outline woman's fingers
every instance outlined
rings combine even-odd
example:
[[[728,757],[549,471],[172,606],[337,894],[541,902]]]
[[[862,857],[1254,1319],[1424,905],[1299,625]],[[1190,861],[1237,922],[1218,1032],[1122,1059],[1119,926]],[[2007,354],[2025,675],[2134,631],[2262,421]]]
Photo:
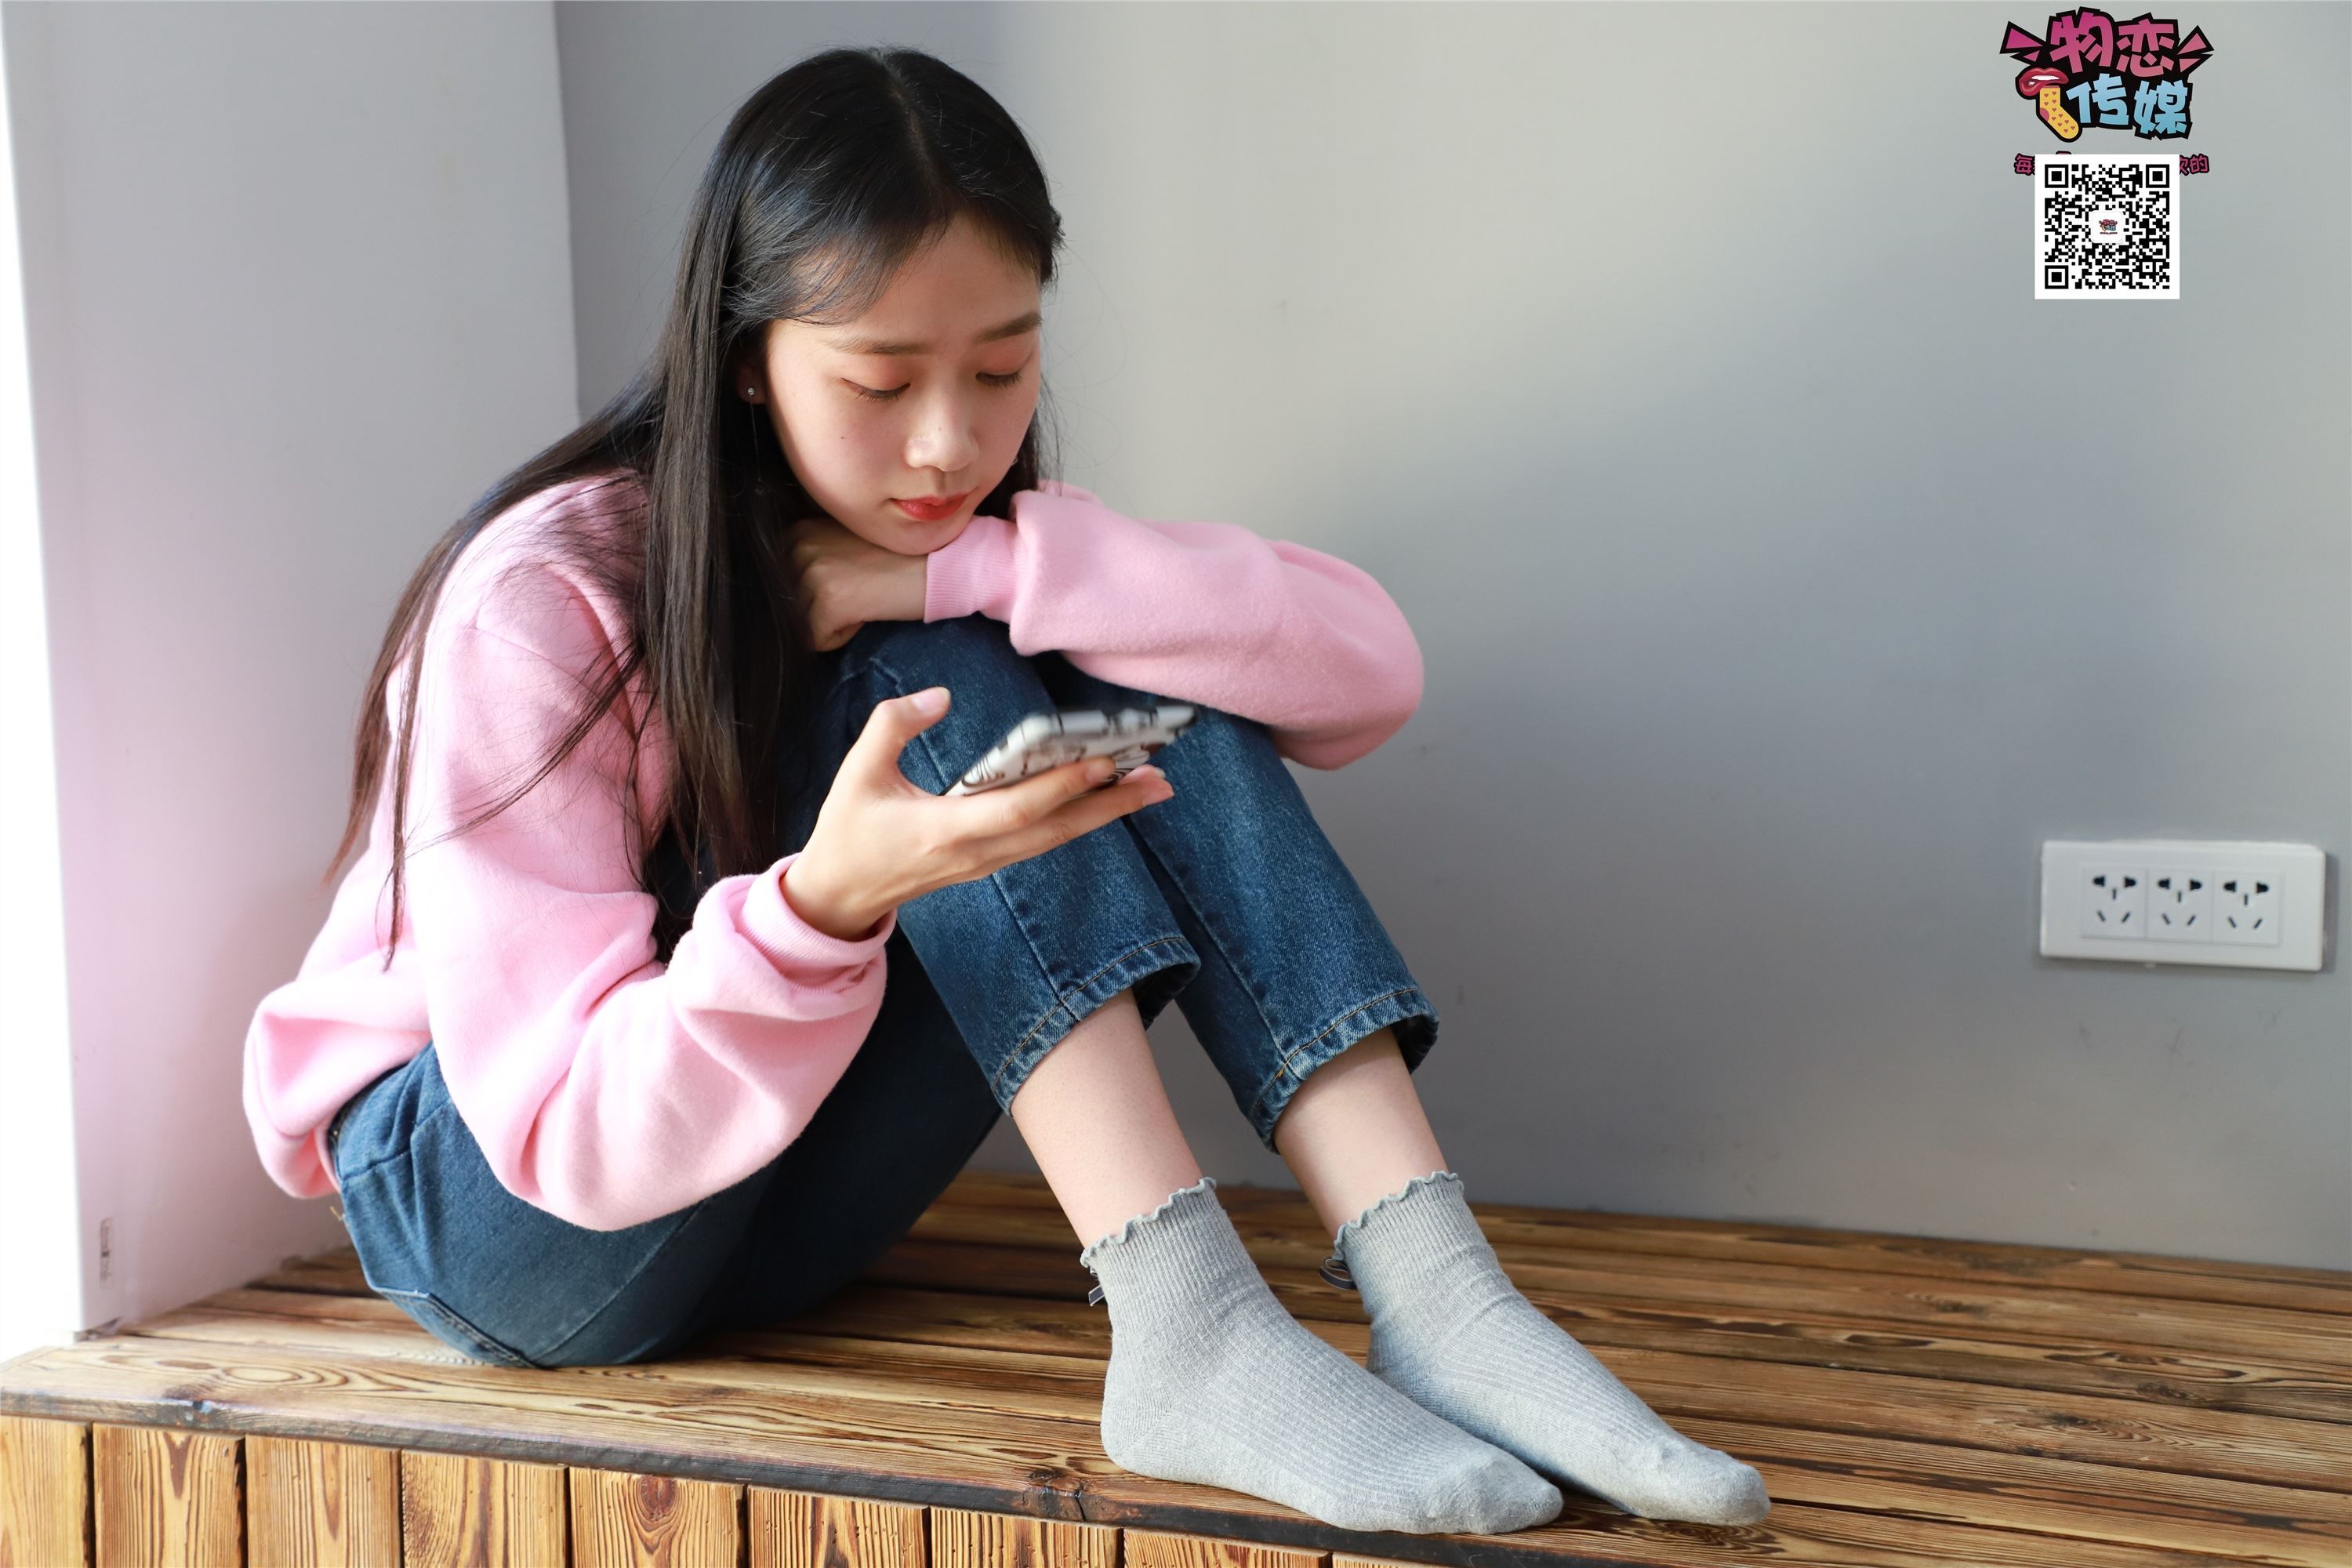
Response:
[[[1045,817],[1064,803],[1090,792],[1108,777],[1111,770],[1108,758],[1087,758],[1059,765],[1014,783],[961,797],[947,797],[964,808],[973,824],[971,831],[987,836],[1013,831]]]
[[[1132,812],[1171,797],[1174,789],[1156,769],[1137,769],[1115,787],[1088,789],[1062,802],[1046,815],[969,845],[972,851],[984,857],[990,870],[1046,852]]]

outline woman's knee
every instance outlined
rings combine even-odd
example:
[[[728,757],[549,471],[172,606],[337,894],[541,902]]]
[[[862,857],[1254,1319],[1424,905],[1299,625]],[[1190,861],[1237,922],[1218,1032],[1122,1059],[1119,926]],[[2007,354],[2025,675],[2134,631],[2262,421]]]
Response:
[[[900,755],[901,766],[911,780],[933,793],[942,792],[1024,717],[1056,706],[1033,665],[1013,648],[1003,626],[977,615],[937,623],[887,623],[887,629],[868,638],[872,624],[851,645],[859,663],[847,673],[865,683],[864,697],[876,703],[938,685],[950,692],[950,710],[917,736]]]
[[[966,616],[934,622],[908,621],[868,622],[846,647],[845,654],[853,663],[913,690],[935,684],[952,684],[955,677],[977,671],[1002,670],[1034,681],[1035,676],[1026,658],[1012,647],[1007,626],[976,612]]]
[[[1180,787],[1212,788],[1226,793],[1255,794],[1272,787],[1287,802],[1297,795],[1297,787],[1264,723],[1215,708],[1196,704],[1194,721],[1151,760]]]

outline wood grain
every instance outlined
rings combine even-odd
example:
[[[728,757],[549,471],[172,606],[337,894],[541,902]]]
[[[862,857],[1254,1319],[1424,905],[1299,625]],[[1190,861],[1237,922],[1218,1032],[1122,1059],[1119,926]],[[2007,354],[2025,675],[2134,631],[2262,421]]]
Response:
[[[2352,1314],[2352,1272],[2126,1252],[2104,1252],[1862,1231],[1643,1215],[1489,1203],[1469,1191],[1470,1207],[1506,1263],[1514,1248],[1617,1250],[1737,1263],[1813,1264],[1951,1279],[2042,1285],[2078,1291],[2105,1291],[2269,1306],[2293,1306]],[[942,1193],[911,1234],[954,1239],[960,1234],[1019,1245],[1076,1246],[1050,1190],[1035,1178],[1017,1173],[965,1172]],[[1322,1247],[1329,1238],[1303,1196],[1291,1189],[1219,1185],[1218,1195],[1246,1241],[1267,1237]]]
[[[347,1440],[402,1450],[415,1561],[787,1563],[801,1568],[1139,1568],[1416,1563],[1465,1568],[1785,1564],[1791,1568],[2179,1568],[2226,1562],[2352,1568],[2352,1274],[1963,1241],[1475,1205],[1519,1288],[1680,1430],[1759,1465],[1776,1501],[1766,1522],[1735,1531],[1633,1519],[1576,1493],[1557,1521],[1504,1537],[1372,1535],[1339,1531],[1262,1498],[1128,1473],[1102,1453],[1098,1419],[1111,1334],[1058,1207],[1037,1179],[966,1173],[887,1254],[834,1299],[769,1328],[719,1332],[658,1363],[561,1369],[489,1367],[457,1354],[366,1289],[348,1249],[289,1263],[265,1279],[89,1341],[21,1356],[0,1373],[0,1409],[47,1445],[85,1421],[245,1442],[256,1552],[277,1514],[278,1455]],[[1370,1345],[1360,1299],[1319,1279],[1328,1237],[1296,1192],[1220,1188],[1246,1247],[1278,1299],[1308,1331],[1360,1363]],[[541,1477],[539,1494],[510,1500],[485,1477]],[[447,1484],[420,1485],[431,1466],[460,1468]]]
[[[93,1428],[91,1458],[95,1557],[106,1568],[243,1568],[242,1506],[239,1494],[240,1445],[236,1437],[158,1428],[100,1424]]]
[[[1109,1527],[944,1508],[928,1509],[929,1568],[1119,1568],[1120,1530]]]
[[[1592,1302],[1674,1303],[1900,1333],[1961,1324],[2022,1343],[2121,1343],[2206,1355],[2250,1356],[2283,1366],[2352,1373],[2352,1322],[2330,1314],[2105,1293],[2070,1294],[2017,1286],[1968,1287],[1868,1271],[1748,1263],[1734,1270],[1690,1259],[1572,1254],[1505,1266],[1515,1286],[1538,1305],[1570,1311]],[[870,1268],[866,1278],[917,1288],[929,1286],[1022,1297],[1084,1300],[1090,1279],[1081,1267],[1055,1252],[909,1239]],[[1270,1286],[1301,1290],[1312,1279],[1318,1300],[1356,1300],[1324,1284],[1315,1270],[1325,1252],[1259,1243],[1250,1249]]]
[[[89,1568],[90,1554],[89,1428],[83,1424],[0,1416],[0,1568]]]
[[[1328,1553],[1286,1551],[1242,1541],[1219,1540],[1131,1529],[1124,1533],[1123,1546],[1129,1568],[1321,1568]]]
[[[720,1482],[576,1468],[570,1470],[572,1568],[737,1568],[742,1541],[739,1518],[743,1489]]]
[[[749,1568],[929,1568],[924,1509],[884,1500],[755,1488],[748,1492]]]
[[[564,1472],[558,1467],[442,1453],[404,1451],[400,1456],[403,1561],[406,1568],[562,1568],[568,1559]]]
[[[399,1568],[401,1554],[399,1456],[392,1449],[331,1442],[301,1442],[252,1435],[245,1440],[246,1485],[250,1558],[254,1563],[286,1568]]]
[[[2184,1406],[2352,1423],[2351,1379],[2322,1371],[2273,1365],[2255,1359],[2189,1356],[2096,1342],[2022,1342],[1956,1321],[1938,1331],[1897,1332],[1805,1318],[1629,1301],[1548,1306],[1548,1314],[1590,1347],[1623,1344],[1720,1356],[1730,1362],[1766,1361],[1880,1370],[2023,1388],[2114,1394]],[[1066,1302],[919,1290],[860,1283],[791,1322],[795,1330],[890,1342],[967,1345],[1098,1358],[1108,1356],[1108,1320],[1102,1309]],[[1336,1319],[1333,1289],[1267,1272],[1277,1297],[1302,1323],[1319,1333],[1334,1321],[1363,1323],[1360,1308]]]

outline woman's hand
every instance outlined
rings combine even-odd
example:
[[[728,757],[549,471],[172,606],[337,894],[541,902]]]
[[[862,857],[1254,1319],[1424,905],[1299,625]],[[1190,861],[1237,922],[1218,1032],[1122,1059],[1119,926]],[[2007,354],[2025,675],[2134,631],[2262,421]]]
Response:
[[[800,519],[789,531],[792,564],[807,615],[814,647],[823,652],[845,645],[869,620],[923,620],[926,580],[925,555],[903,555],[864,540],[829,516]]]
[[[1152,765],[1137,767],[1117,787],[1097,788],[1113,770],[1108,756],[1066,763],[1015,783],[970,795],[933,795],[908,780],[897,763],[904,745],[948,710],[945,687],[877,702],[835,777],[806,845],[783,875],[786,901],[809,925],[846,941],[864,936],[890,909],[938,888],[979,879],[1003,866],[1039,855],[1134,810],[1171,797],[1173,785]],[[936,699],[937,710],[925,712],[917,704]]]

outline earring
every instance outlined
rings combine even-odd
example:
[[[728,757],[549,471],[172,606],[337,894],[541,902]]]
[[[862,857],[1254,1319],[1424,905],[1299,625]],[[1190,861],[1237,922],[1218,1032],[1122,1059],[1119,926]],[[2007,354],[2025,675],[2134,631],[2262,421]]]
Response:
[[[747,385],[742,390],[742,395],[746,400],[758,402],[758,395],[755,387]]]

